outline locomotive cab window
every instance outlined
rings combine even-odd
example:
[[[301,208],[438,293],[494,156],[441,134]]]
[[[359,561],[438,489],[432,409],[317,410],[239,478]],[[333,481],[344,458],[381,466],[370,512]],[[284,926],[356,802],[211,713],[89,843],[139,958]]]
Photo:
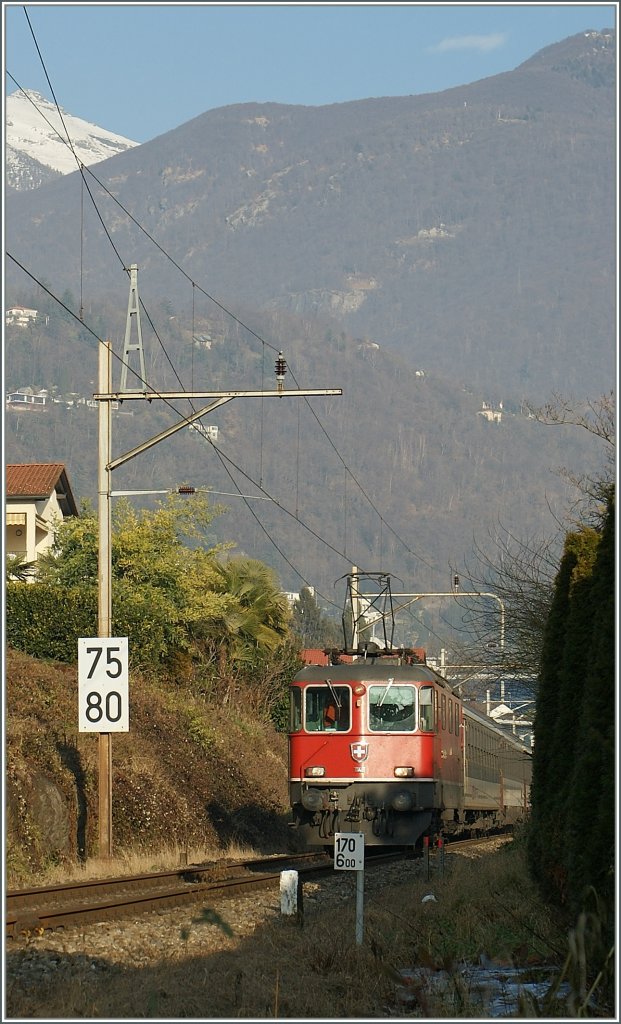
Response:
[[[429,686],[422,686],[419,690],[419,728],[421,731],[430,732],[434,730],[434,695],[433,687]]]
[[[296,732],[300,730],[302,726],[302,690],[298,687],[290,687],[290,732]]]
[[[413,731],[415,727],[415,700],[416,694],[415,687],[410,685],[395,685],[390,678],[386,684],[376,684],[369,687],[369,722],[370,730],[378,732],[391,731]]]
[[[347,731],[350,727],[350,714],[351,692],[348,687],[329,684],[324,686],[308,686],[305,691],[304,724],[306,731]]]

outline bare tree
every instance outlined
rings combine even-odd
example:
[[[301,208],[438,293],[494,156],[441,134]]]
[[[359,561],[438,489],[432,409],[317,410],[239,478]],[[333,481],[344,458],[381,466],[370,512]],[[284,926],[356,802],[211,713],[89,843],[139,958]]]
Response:
[[[557,395],[543,409],[531,410],[542,423],[552,425],[572,425],[586,430],[604,443],[604,467],[599,473],[577,477],[564,468],[558,472],[576,487],[578,496],[568,511],[564,522],[552,517],[555,527],[548,536],[519,538],[501,523],[485,547],[474,538],[472,557],[461,572],[470,582],[469,591],[494,593],[500,602],[491,608],[477,599],[464,596],[459,599],[463,610],[464,654],[474,662],[497,672],[498,676],[514,673],[535,678],[538,672],[545,628],[551,603],[556,575],[567,529],[588,525],[601,526],[610,492],[614,485],[615,463],[615,398],[611,392],[597,400],[580,402]],[[498,645],[498,616],[502,613],[504,621],[503,645]]]
[[[463,657],[500,678],[513,674],[535,677],[537,673],[544,629],[549,609],[562,541],[561,536],[522,539],[513,535],[509,529],[500,524],[494,534],[488,533],[489,544],[484,545],[473,538],[472,558],[465,563],[461,576],[468,580],[467,593],[457,598],[463,613]],[[487,594],[494,594],[497,600],[484,600]],[[476,592],[478,597],[467,596]]]
[[[564,467],[557,472],[577,489],[578,496],[570,511],[570,515],[574,522],[593,522],[600,525],[606,505],[608,494],[615,478],[616,442],[616,402],[614,392],[610,391],[596,400],[578,400],[554,393],[550,402],[540,408],[531,407],[530,411],[539,422],[550,426],[573,425],[585,430],[604,443],[604,463],[600,473],[576,476]]]

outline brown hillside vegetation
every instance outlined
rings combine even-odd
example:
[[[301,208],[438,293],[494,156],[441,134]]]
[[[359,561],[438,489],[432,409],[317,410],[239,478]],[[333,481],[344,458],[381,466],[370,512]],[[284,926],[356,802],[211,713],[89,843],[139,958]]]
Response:
[[[135,675],[130,681],[130,733],[112,735],[112,825],[115,852],[135,853],[172,846],[226,850],[230,844],[248,845],[266,854],[282,848],[287,836],[287,769],[286,737],[233,706],[224,709],[175,683],[148,680]],[[53,865],[97,856],[98,736],[78,733],[77,667],[36,660],[19,652],[7,650],[5,672],[6,742],[7,883],[12,887]]]

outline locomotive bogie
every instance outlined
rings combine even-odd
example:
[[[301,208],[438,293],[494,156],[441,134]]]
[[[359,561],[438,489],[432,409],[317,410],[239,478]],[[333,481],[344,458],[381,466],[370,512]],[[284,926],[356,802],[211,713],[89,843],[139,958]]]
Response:
[[[291,784],[291,796],[294,818],[292,824],[309,845],[331,839],[335,833],[351,831],[364,833],[366,845],[397,845],[414,846],[430,824],[435,800],[433,782],[403,785],[403,783],[380,781],[366,785],[362,791],[358,782],[322,787]]]

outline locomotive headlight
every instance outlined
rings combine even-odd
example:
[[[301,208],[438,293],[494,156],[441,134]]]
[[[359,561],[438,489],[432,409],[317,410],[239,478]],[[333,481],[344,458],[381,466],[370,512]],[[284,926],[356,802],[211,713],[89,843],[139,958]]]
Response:
[[[394,773],[395,777],[402,778],[409,778],[414,776],[414,768],[411,766],[399,766],[394,769]]]
[[[391,805],[393,809],[401,812],[410,811],[413,806],[413,802],[411,794],[406,791],[399,791],[391,798]]]
[[[325,775],[325,767],[321,766],[312,766],[305,768],[304,773],[305,777],[309,778],[313,778],[322,777]]]
[[[312,812],[315,812],[321,810],[323,806],[323,797],[321,792],[312,789],[310,790],[304,790],[301,795],[301,802],[304,808]]]

